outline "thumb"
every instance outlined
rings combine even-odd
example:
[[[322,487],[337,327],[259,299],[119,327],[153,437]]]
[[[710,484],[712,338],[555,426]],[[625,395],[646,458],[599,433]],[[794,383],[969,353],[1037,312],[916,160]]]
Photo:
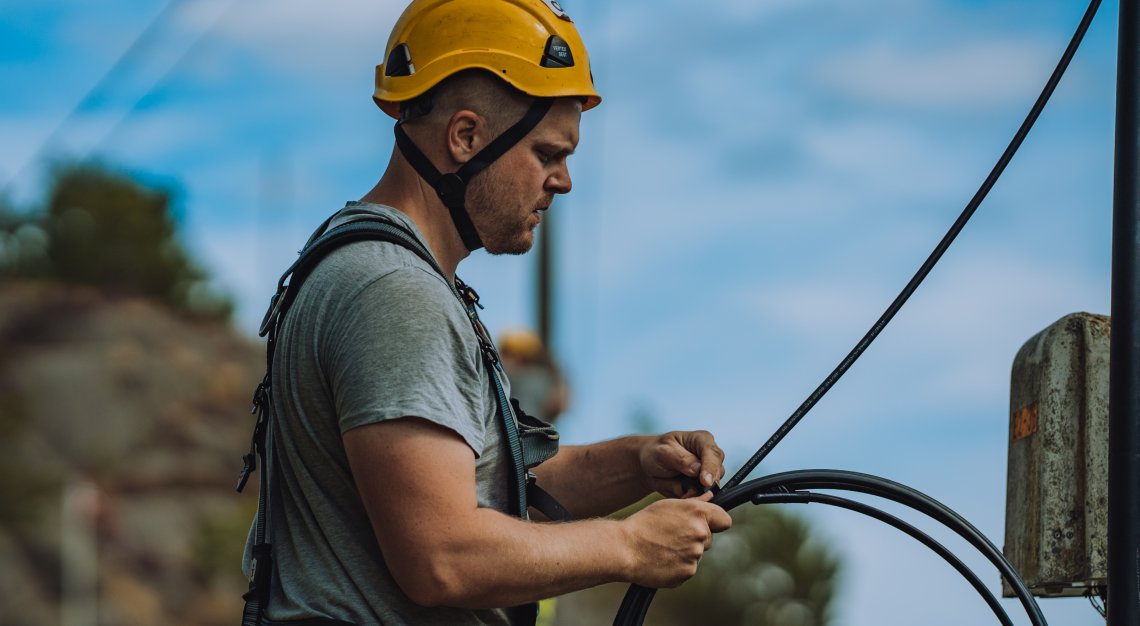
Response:
[[[709,503],[700,507],[710,530],[715,533],[730,529],[733,523],[732,519],[728,512],[719,505],[711,504],[710,500],[713,494],[711,492],[707,492],[694,499],[704,502]]]

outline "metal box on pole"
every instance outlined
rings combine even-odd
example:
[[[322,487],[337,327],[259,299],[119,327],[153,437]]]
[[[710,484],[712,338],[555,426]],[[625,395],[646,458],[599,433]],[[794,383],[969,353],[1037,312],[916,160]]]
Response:
[[[1108,474],[1108,430],[1110,319],[1104,316],[1078,313],[1066,316],[1029,340],[1018,352],[1012,369],[1006,507],[1005,553],[1035,595],[1050,597],[1082,595],[1107,584]],[[1002,584],[1005,597],[1014,595],[1008,585]]]

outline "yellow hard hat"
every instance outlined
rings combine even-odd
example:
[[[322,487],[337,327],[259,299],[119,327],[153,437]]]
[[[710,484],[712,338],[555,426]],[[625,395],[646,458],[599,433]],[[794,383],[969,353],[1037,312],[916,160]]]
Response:
[[[525,328],[518,328],[505,331],[500,335],[499,344],[499,350],[502,355],[527,360],[532,360],[541,356],[544,349],[542,339],[535,331]]]
[[[449,76],[467,69],[481,69],[489,71],[524,93],[536,97],[580,97],[585,99],[583,110],[596,106],[601,100],[594,86],[587,53],[575,26],[555,0],[414,0],[397,21],[385,50],[385,62],[376,67],[374,101],[389,115],[398,119],[400,104],[424,93]]]

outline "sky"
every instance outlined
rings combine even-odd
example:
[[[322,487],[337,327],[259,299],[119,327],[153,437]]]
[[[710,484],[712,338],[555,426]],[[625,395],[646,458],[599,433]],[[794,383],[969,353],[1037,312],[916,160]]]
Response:
[[[575,188],[547,214],[557,258],[554,346],[572,382],[572,407],[561,423],[565,442],[582,443],[627,433],[648,417],[661,429],[709,429],[726,448],[730,472],[746,460],[853,346],[922,262],[986,176],[1035,99],[1086,8],[1081,2],[1013,0],[724,0],[720,2],[564,0],[588,47],[603,105],[583,115],[580,146],[570,162]],[[0,7],[0,189],[18,204],[35,204],[55,161],[94,157],[150,182],[176,188],[184,241],[237,303],[237,325],[252,336],[276,279],[318,222],[374,185],[392,149],[391,121],[371,103],[372,78],[401,2],[266,0],[121,0],[115,3],[9,0]],[[1037,332],[1072,311],[1108,314],[1117,2],[1104,3],[1081,49],[1034,131],[958,241],[880,339],[752,476],[793,469],[838,468],[880,475],[916,487],[960,512],[1001,547],[1004,527],[1010,367],[1017,349]],[[993,623],[986,605],[947,565],[907,537],[851,512],[800,508],[847,563],[835,625]],[[458,273],[481,293],[492,331],[534,324],[534,257],[492,257],[480,251],[462,263]],[[1045,616],[1057,625],[1102,623],[1085,599],[1042,600]],[[949,543],[996,590],[998,574],[964,545]],[[1028,623],[1012,601],[1004,601],[1016,624]],[[115,64],[145,30],[125,63]]]

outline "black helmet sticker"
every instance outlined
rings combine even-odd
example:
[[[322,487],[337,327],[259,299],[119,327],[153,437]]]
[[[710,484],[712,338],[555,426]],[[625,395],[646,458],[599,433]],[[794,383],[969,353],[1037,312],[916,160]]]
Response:
[[[543,0],[543,3],[558,17],[567,21],[572,21],[562,8],[557,0]]]
[[[549,38],[540,65],[543,67],[570,67],[574,66],[574,60],[569,46],[566,41],[555,35]]]
[[[406,43],[401,43],[392,49],[385,65],[385,75],[394,77],[397,76],[408,76],[415,73],[415,68],[411,58],[410,52]]]

